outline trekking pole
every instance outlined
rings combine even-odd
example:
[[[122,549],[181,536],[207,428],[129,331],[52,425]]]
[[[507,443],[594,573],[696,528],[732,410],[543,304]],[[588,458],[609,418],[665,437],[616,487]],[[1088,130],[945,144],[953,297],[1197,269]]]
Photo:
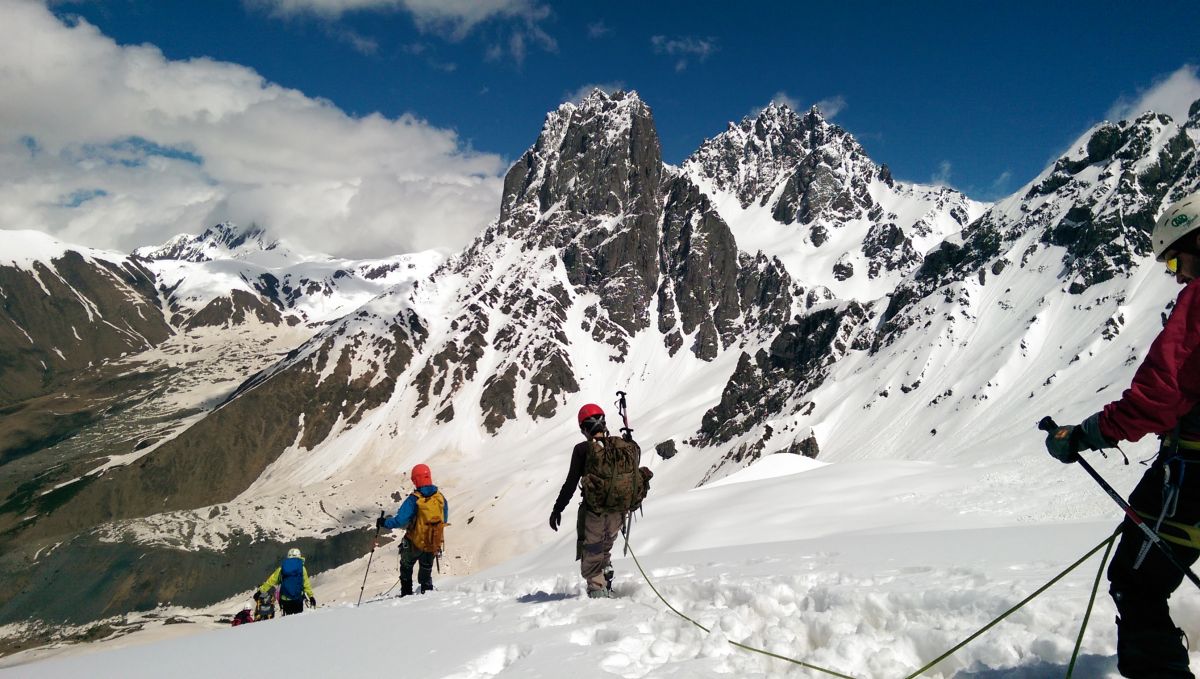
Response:
[[[621,416],[624,425],[621,429],[622,435],[627,441],[632,441],[632,435],[633,431],[629,426],[629,422],[627,413],[626,392],[622,391],[617,391],[618,399],[617,401],[618,411]]]
[[[364,574],[364,578],[360,592],[360,596],[356,605],[356,607],[361,605],[364,590],[374,552],[377,546],[380,531],[380,527],[377,525],[372,547],[368,561],[366,572]],[[382,509],[380,512],[380,519],[384,518],[385,514]]]
[[[1083,457],[1079,456],[1076,461],[1122,509],[1128,519],[1142,531],[1150,542],[1159,548],[1168,561],[1187,577],[1193,584],[1200,588],[1200,578],[1186,566],[1182,564],[1164,540],[1142,520],[1140,516],[1094,469]],[[1039,429],[1051,433],[1059,428],[1050,416],[1046,416],[1038,424]]]

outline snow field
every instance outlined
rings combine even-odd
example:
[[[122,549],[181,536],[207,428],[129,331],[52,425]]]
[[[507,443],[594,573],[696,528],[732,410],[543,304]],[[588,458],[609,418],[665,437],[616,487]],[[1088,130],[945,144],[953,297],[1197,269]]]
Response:
[[[374,553],[363,606],[354,609],[367,567],[367,556],[313,578],[320,608],[302,616],[158,641],[163,634],[212,629],[216,624],[158,627],[114,641],[71,648],[61,656],[27,666],[46,652],[4,658],[0,677],[152,677],[168,662],[183,679],[235,672],[261,659],[262,649],[295,648],[304,652],[271,654],[272,671],[290,676],[394,677],[397,671],[424,677],[723,677],[829,676],[730,645],[735,641],[863,679],[902,679],[1006,611],[1107,537],[1117,522],[1117,510],[1083,521],[1032,522],[1017,508],[1028,499],[1011,488],[978,482],[996,471],[943,468],[923,463],[817,464],[800,457],[768,458],[712,486],[658,498],[635,524],[630,540],[642,564],[668,602],[712,631],[707,633],[668,610],[640,576],[632,559],[614,549],[617,600],[587,600],[573,555],[572,513],[550,543],[481,573],[457,578],[434,573],[438,591],[428,596],[370,601],[397,581],[395,544],[382,546]],[[922,676],[944,679],[1063,677],[1100,559],[1097,554],[1025,607]],[[1076,676],[1115,678],[1115,614],[1103,582],[1082,648],[1085,658]],[[1181,588],[1172,601],[1175,619],[1192,638],[1200,636],[1200,595]],[[245,603],[231,599],[208,610],[230,615]],[[955,513],[947,508],[972,498],[993,500]]]

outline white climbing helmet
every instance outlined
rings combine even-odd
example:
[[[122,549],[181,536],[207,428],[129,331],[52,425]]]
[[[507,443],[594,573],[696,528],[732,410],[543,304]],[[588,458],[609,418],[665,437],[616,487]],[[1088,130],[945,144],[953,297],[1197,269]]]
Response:
[[[1200,191],[1196,191],[1187,195],[1168,208],[1155,224],[1151,235],[1153,251],[1158,261],[1165,261],[1164,255],[1170,246],[1183,237],[1195,231],[1200,229]]]
[[[293,548],[289,549],[287,553],[287,558],[303,558],[300,549],[293,547]]]

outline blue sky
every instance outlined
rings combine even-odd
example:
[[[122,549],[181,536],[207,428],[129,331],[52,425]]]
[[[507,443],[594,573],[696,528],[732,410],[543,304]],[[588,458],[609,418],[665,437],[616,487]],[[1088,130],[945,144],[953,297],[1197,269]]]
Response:
[[[474,212],[448,231],[459,234],[455,247],[496,212],[498,177],[535,139],[546,112],[591,85],[636,89],[654,110],[666,162],[679,163],[705,140],[774,99],[804,108],[820,101],[829,117],[855,135],[877,162],[888,164],[900,180],[947,183],[983,201],[1004,197],[1031,179],[1093,123],[1118,115],[1159,89],[1168,100],[1200,94],[1195,66],[1200,56],[1188,34],[1173,39],[1171,27],[1200,27],[1200,2],[978,3],[974,2],[892,3],[542,2],[538,0],[208,0],[197,2],[0,0],[0,14],[18,45],[0,48],[0,67],[18,62],[42,88],[28,91],[34,103],[0,103],[0,120],[10,119],[2,134],[25,139],[5,146],[18,155],[34,141],[33,161],[79,157],[99,147],[139,150],[172,172],[124,177],[129,187],[166,181],[193,210],[156,202],[114,236],[101,222],[123,214],[120,179],[97,181],[81,175],[61,190],[58,206],[75,210],[40,216],[66,237],[126,247],[191,223],[222,217],[300,224],[308,213],[354,214],[354,228],[384,235],[398,219],[410,235],[438,214],[436,205],[413,206],[426,189],[407,186],[408,206],[425,220],[401,216],[383,184],[399,175],[381,150],[370,163],[362,158],[375,146],[405,156],[405,171],[431,164],[439,175],[464,178],[439,183],[442,198],[472,203]],[[64,97],[78,99],[78,110],[111,111],[111,115],[69,121],[36,106],[43,93],[47,110]],[[314,185],[328,191],[328,202],[281,212],[270,200],[310,201]],[[163,94],[137,85],[144,77],[169,77],[173,99],[164,109]],[[76,59],[73,73],[55,72],[46,43]],[[365,151],[333,160],[322,155],[333,142]],[[399,248],[447,245],[415,236],[389,242]],[[274,120],[271,146],[250,133]],[[283,178],[289,162],[307,165],[303,177]],[[366,163],[347,184],[340,173],[351,163]],[[306,243],[328,249],[312,227]],[[468,199],[462,185],[478,180],[480,188]],[[87,219],[81,208],[108,211]],[[299,108],[319,121],[291,116]],[[1,82],[10,92],[25,82]]]
[[[250,66],[272,81],[329,99],[349,113],[415,114],[439,126],[452,127],[477,148],[514,158],[533,142],[545,112],[587,84],[621,85],[638,90],[655,111],[666,161],[678,163],[704,140],[781,93],[801,106],[836,101],[834,120],[854,133],[878,162],[888,162],[899,177],[924,182],[949,170],[949,182],[977,198],[992,199],[1034,177],[1051,158],[1112,106],[1200,57],[1193,40],[1170,40],[1170,26],[1200,26],[1200,3],[1057,2],[1053,3],[864,3],[568,2],[528,5],[528,16],[494,16],[464,31],[446,26],[419,27],[415,15],[388,2],[338,15],[319,11],[284,11],[274,3],[208,0],[202,3],[109,2],[59,5],[59,11],[79,13],[121,43],[151,42],[172,59],[206,56]],[[524,43],[514,54],[513,39]]]

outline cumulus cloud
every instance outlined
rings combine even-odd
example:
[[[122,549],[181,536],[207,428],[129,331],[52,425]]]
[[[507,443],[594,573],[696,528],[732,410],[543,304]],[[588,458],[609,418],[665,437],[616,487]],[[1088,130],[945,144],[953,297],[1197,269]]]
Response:
[[[120,46],[85,21],[62,22],[38,2],[0,0],[0,93],[0,228],[44,230],[70,242],[125,250],[162,241],[179,232],[195,232],[217,221],[256,222],[299,246],[351,257],[464,245],[497,212],[504,164],[500,156],[472,151],[453,133],[408,114],[392,119],[376,114],[353,118],[329,102],[268,82],[248,67],[205,59],[170,61],[154,46]]]
[[[1147,111],[1169,114],[1176,121],[1187,120],[1190,105],[1200,99],[1200,79],[1197,66],[1189,64],[1183,66],[1164,78],[1157,79],[1150,87],[1140,91],[1133,97],[1121,97],[1108,111],[1106,117],[1110,120],[1132,119]]]
[[[619,90],[626,90],[625,84],[621,81],[615,81],[611,82],[586,84],[571,92],[564,93],[562,101],[578,104],[595,90],[598,89],[607,94],[611,94]]]
[[[669,38],[663,35],[656,35],[651,37],[651,43],[655,52],[673,57],[676,61],[675,65],[676,71],[685,70],[692,58],[702,62],[718,50],[716,39],[712,38],[681,37]]]

